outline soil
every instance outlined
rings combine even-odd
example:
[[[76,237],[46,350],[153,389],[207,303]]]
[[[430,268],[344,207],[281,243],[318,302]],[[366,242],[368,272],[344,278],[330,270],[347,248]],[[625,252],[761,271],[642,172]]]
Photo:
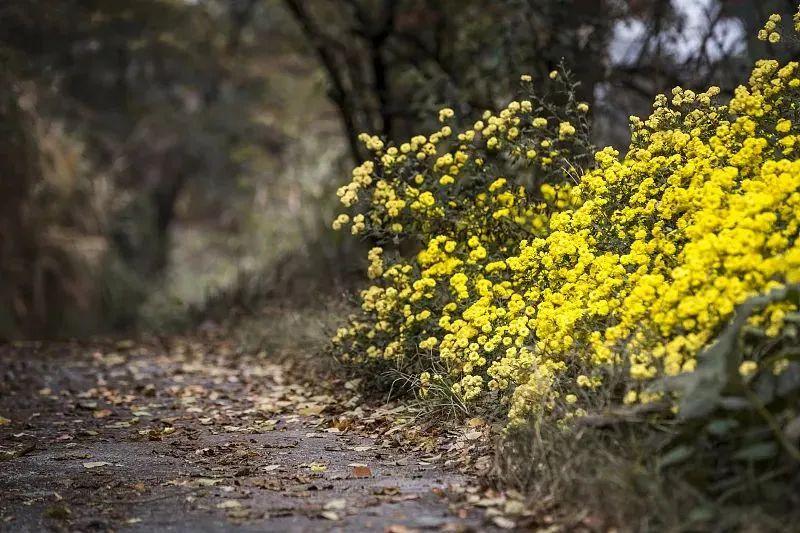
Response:
[[[129,341],[96,341],[89,343],[17,343],[0,346],[0,531],[161,531],[375,531],[400,532],[417,530],[488,531],[499,527],[482,512],[464,502],[464,494],[476,491],[477,480],[461,466],[475,458],[468,443],[475,435],[453,439],[434,424],[419,422],[399,405],[365,405],[355,382],[305,383],[316,378],[313,374],[301,376],[263,353],[249,354],[223,334],[199,332],[191,336]]]

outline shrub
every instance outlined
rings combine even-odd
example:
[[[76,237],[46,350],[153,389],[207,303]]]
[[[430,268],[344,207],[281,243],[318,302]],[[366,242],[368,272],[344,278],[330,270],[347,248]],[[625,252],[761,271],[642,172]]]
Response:
[[[387,366],[412,377],[422,395],[451,394],[463,404],[496,398],[507,403],[509,421],[515,425],[538,413],[556,411],[564,421],[584,414],[584,399],[603,386],[608,373],[624,367],[629,377],[612,391],[618,403],[648,403],[666,396],[650,386],[654,380],[695,370],[698,353],[713,342],[733,316],[735,307],[749,298],[800,281],[800,160],[797,156],[800,83],[797,62],[761,60],[728,104],[720,102],[715,86],[700,94],[679,88],[655,98],[653,114],[645,120],[631,117],[632,142],[623,157],[610,147],[594,152],[587,141],[586,105],[575,101],[566,70],[553,72],[538,94],[529,77],[523,76],[524,97],[495,114],[487,112],[473,127],[455,134],[447,123],[453,111],[443,108],[439,117],[445,125],[438,131],[392,147],[376,137],[361,135],[374,157],[353,170],[353,181],[338,192],[350,212],[337,217],[334,228],[345,226],[379,244],[369,253],[371,286],[361,293],[361,311],[334,338],[336,354],[344,361],[376,371]],[[771,337],[781,332],[786,314],[796,308],[793,303],[775,302],[754,313],[749,319]],[[743,369],[760,368],[758,359],[746,359]],[[772,19],[768,40],[780,21]]]

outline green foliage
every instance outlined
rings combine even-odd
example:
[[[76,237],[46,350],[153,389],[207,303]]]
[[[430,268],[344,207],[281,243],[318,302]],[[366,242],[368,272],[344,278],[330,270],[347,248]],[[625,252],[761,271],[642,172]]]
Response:
[[[800,472],[800,379],[800,312],[786,313],[783,325],[777,335],[767,335],[762,328],[748,323],[759,312],[771,305],[790,304],[795,310],[800,302],[800,285],[792,284],[748,300],[737,309],[735,317],[713,344],[701,354],[695,371],[663,380],[659,386],[676,394],[679,399],[676,432],[661,459],[661,467],[665,469],[691,464],[690,478],[724,503],[743,495],[761,492],[779,500],[787,497]]]

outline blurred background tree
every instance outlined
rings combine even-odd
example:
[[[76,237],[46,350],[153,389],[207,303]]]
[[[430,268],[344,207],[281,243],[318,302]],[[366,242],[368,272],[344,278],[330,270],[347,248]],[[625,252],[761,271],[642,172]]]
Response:
[[[465,122],[512,97],[522,72],[541,79],[562,60],[579,82],[579,96],[592,105],[596,144],[627,144],[627,116],[646,114],[654,95],[676,85],[697,89],[716,83],[727,95],[743,80],[746,65],[769,50],[753,36],[770,12],[792,13],[796,5],[788,0],[170,0],[6,0],[0,4],[0,170],[0,338],[78,335],[142,325],[163,327],[192,308],[206,309],[214,302],[224,302],[223,309],[274,293],[277,285],[334,288],[361,266],[349,244],[325,229],[334,209],[332,193],[353,161],[363,157],[355,137],[364,130],[395,141],[430,128],[438,107],[453,106]]]
[[[9,128],[19,131],[9,149],[12,161],[19,152],[34,154],[28,164],[10,161],[11,168],[20,167],[12,180],[17,214],[8,214],[17,230],[4,231],[4,265],[18,264],[3,276],[10,310],[4,323],[27,334],[70,331],[84,323],[89,327],[126,326],[135,320],[138,307],[169,263],[170,238],[181,197],[192,206],[192,216],[228,217],[234,203],[225,200],[242,194],[237,179],[251,159],[238,155],[256,146],[258,155],[279,153],[284,134],[258,116],[259,106],[278,105],[268,100],[265,77],[256,64],[265,54],[253,55],[243,45],[242,33],[256,2],[108,1],[21,0],[0,5],[0,24],[4,82],[2,88]],[[88,273],[75,250],[92,237],[104,251],[93,258],[91,277],[76,286],[76,279]],[[65,298],[58,292],[69,287],[81,298]],[[61,242],[52,243],[53,233],[60,233]],[[48,257],[48,250],[58,250],[58,257]],[[18,250],[30,250],[23,260]]]

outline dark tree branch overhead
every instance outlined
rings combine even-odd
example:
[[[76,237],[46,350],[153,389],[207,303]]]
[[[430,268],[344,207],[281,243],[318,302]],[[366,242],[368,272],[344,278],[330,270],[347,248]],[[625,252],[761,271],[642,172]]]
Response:
[[[331,97],[337,108],[343,123],[351,155],[355,161],[360,162],[363,158],[357,137],[359,133],[356,123],[355,110],[344,83],[344,79],[336,58],[334,57],[330,39],[326,37],[316,24],[301,0],[284,0],[285,4],[300,26],[303,32],[310,42],[320,62],[325,70],[331,86]]]
[[[370,34],[369,48],[375,92],[377,96],[382,131],[388,136],[393,133],[393,114],[392,103],[388,78],[388,66],[384,56],[385,44],[393,32],[397,6],[397,2],[390,0],[383,0],[380,21],[375,27],[375,31]]]
[[[304,0],[283,0],[292,14],[323,68],[330,84],[331,98],[341,118],[352,157],[358,162],[365,156],[356,136],[361,132],[376,133],[384,137],[392,137],[394,130],[394,118],[397,112],[390,80],[390,69],[393,65],[389,52],[390,42],[395,32],[395,24],[399,3],[393,0],[382,0],[375,13],[359,0],[346,0],[340,5],[326,5],[333,11],[340,11],[339,15],[348,19],[340,33],[349,37],[350,41],[345,43],[325,32]]]

